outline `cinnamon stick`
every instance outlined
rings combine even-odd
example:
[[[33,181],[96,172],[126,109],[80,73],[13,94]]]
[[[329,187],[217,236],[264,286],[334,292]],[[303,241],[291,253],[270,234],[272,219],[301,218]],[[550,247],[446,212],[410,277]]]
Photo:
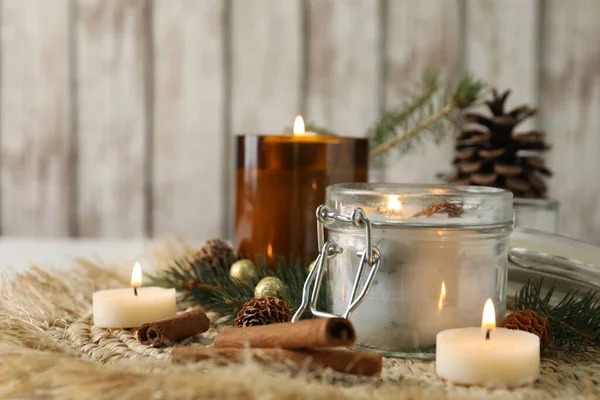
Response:
[[[382,369],[382,357],[380,353],[359,351],[334,350],[330,349],[315,349],[293,350],[277,348],[252,349],[234,348],[213,348],[174,346],[171,358],[172,363],[179,364],[191,363],[206,360],[213,360],[220,364],[230,362],[243,361],[249,357],[262,364],[291,362],[299,367],[307,367],[311,370],[330,368],[336,371],[350,374],[368,376],[379,375]]]
[[[356,339],[354,328],[350,321],[340,318],[317,318],[291,323],[281,323],[240,328],[232,328],[224,330],[217,335],[214,340],[215,347],[243,347],[247,346],[255,348],[281,348],[290,349],[331,347],[352,345]]]
[[[140,343],[157,347],[161,347],[209,330],[210,322],[205,313],[199,310],[192,310],[173,317],[144,324],[138,330],[137,336]]]

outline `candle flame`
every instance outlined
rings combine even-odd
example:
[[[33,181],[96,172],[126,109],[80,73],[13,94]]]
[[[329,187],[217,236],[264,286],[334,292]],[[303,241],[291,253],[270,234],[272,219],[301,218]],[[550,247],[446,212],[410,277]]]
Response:
[[[483,311],[482,322],[482,330],[487,332],[495,330],[496,324],[496,318],[494,305],[491,299],[489,297],[485,303]]]
[[[293,131],[294,135],[303,135],[305,132],[305,125],[302,116],[299,115],[295,118],[293,126]]]
[[[438,310],[441,311],[443,310],[445,298],[446,298],[446,288],[445,283],[446,282],[442,281],[440,295],[438,305]]]
[[[267,251],[267,255],[270,259],[272,256],[272,245],[270,242],[268,245]]]
[[[398,211],[402,210],[402,203],[399,199],[399,196],[390,196],[389,195],[387,209],[392,210]]]
[[[136,262],[133,268],[132,272],[131,281],[131,285],[133,288],[137,288],[142,286],[142,270],[141,266],[139,262]]]

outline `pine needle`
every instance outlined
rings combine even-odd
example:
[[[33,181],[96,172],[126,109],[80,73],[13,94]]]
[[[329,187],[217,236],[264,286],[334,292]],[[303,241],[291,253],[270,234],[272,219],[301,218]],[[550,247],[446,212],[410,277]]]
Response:
[[[378,121],[368,134],[371,143],[371,147],[375,147],[395,138],[398,126],[401,126],[411,119],[416,113],[423,109],[429,104],[431,104],[434,95],[440,88],[439,73],[435,72],[431,72],[424,75],[423,81],[415,92],[408,94],[409,99],[405,101],[402,107],[398,110],[384,112]]]
[[[466,74],[455,87],[441,81],[439,72],[428,72],[418,84],[407,93],[407,97],[401,106],[397,109],[385,111],[365,135],[369,138],[371,150],[369,157],[379,163],[393,148],[401,154],[410,150],[428,134],[436,144],[440,143],[445,135],[456,130],[459,119],[459,111],[474,104],[479,97],[484,87],[483,83]],[[306,130],[321,135],[338,135],[334,130],[322,127],[311,123],[306,123]],[[288,126],[287,131],[292,131]]]
[[[210,263],[197,259],[186,259],[174,260],[171,266],[156,274],[148,276],[152,286],[175,288],[179,295],[182,302],[188,302],[216,312],[234,314],[238,312],[246,302],[254,298],[254,288],[261,279],[268,276],[274,276],[284,281],[284,291],[282,298],[292,313],[299,308],[304,282],[308,275],[308,270],[301,262],[293,261],[279,260],[271,270],[266,260],[257,257],[257,277],[246,282],[233,278],[229,274],[230,267],[238,258],[232,257],[227,259],[214,260]],[[327,286],[323,285],[319,298],[319,308],[324,310]]]
[[[372,130],[369,135],[371,142],[370,158],[376,159],[388,153],[393,147],[402,153],[410,150],[417,140],[421,139],[422,134],[429,133],[433,136],[435,142],[439,143],[446,133],[455,130],[450,127],[457,118],[457,113],[462,109],[470,106],[476,102],[484,86],[482,82],[474,79],[468,75],[463,76],[455,89],[448,85],[444,86],[440,85],[437,74],[429,75],[425,77],[422,87],[421,95],[410,100],[398,111],[385,113]]]
[[[551,302],[555,287],[555,283],[542,295],[543,280],[535,283],[529,281],[515,297],[516,310],[533,309],[548,318],[553,338],[552,346],[563,350],[567,353],[585,352],[590,348],[600,348],[600,294],[596,291],[592,291],[582,294],[575,290],[568,292],[557,305],[553,306]]]

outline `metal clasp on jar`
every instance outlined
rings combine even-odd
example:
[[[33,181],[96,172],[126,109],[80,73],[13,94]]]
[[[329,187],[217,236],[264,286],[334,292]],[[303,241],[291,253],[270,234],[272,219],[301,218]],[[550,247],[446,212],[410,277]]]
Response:
[[[304,284],[301,305],[292,318],[292,322],[297,322],[310,306],[310,313],[317,317],[330,318],[334,317],[349,318],[354,311],[358,307],[368,294],[373,282],[380,264],[380,256],[379,249],[372,245],[372,223],[367,217],[362,208],[355,208],[350,216],[337,215],[325,205],[321,205],[316,210],[317,225],[317,236],[320,253]],[[360,258],[360,263],[352,289],[348,306],[342,315],[337,315],[318,310],[317,303],[325,269],[329,260],[344,251],[335,241],[331,240],[324,242],[324,225],[326,221],[336,221],[351,224],[356,227],[365,229],[366,243],[364,251],[357,254]],[[365,272],[367,266],[371,267],[366,280],[359,291],[360,282]]]

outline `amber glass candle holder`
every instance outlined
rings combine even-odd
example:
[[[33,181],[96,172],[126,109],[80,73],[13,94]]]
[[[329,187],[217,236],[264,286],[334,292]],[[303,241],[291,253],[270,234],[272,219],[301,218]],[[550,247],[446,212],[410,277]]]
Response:
[[[237,155],[234,241],[238,252],[249,257],[265,257],[272,261],[281,258],[310,262],[317,257],[317,230],[315,214],[317,207],[325,201],[325,187],[333,183],[366,182],[368,178],[368,140],[361,138],[307,135],[238,135],[236,139]]]

